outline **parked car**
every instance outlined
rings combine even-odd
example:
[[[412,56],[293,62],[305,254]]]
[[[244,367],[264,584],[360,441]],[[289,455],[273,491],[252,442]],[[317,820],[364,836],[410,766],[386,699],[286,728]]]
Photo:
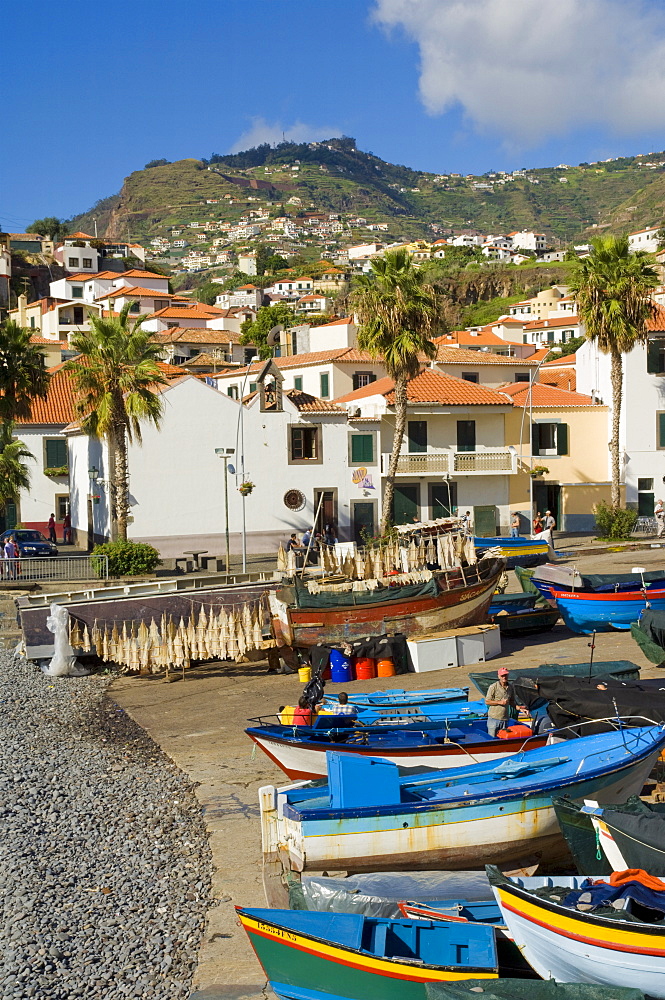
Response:
[[[55,544],[49,541],[40,531],[31,529],[10,529],[0,535],[0,542],[4,545],[9,537],[13,537],[18,548],[19,556],[25,558],[50,557],[58,555],[58,550]]]

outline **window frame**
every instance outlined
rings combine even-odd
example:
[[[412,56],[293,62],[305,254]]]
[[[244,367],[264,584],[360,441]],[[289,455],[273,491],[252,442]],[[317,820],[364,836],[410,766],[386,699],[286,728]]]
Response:
[[[318,424],[290,424],[287,429],[288,455],[288,460],[289,464],[298,465],[303,465],[322,464],[323,459],[322,436],[322,425]],[[314,447],[312,449],[314,453],[312,457],[300,456],[302,457],[295,457],[295,435],[312,435]],[[300,450],[305,450],[304,447]]]
[[[376,434],[373,432],[354,432],[349,435],[348,457],[349,465],[353,467],[372,466],[377,465],[376,443]],[[354,443],[360,440],[370,441],[371,451],[371,458],[358,458],[354,457]]]
[[[56,521],[61,522],[66,514],[71,510],[70,494],[59,493],[54,495],[54,504],[53,509],[56,516]],[[63,512],[60,505],[64,502],[65,507]]]
[[[656,410],[656,450],[665,450],[665,410]]]
[[[303,375],[294,376],[294,390],[299,392],[303,392]]]
[[[68,454],[67,439],[63,437],[57,437],[51,436],[43,438],[43,468],[60,468],[69,465],[68,458]],[[49,445],[53,445],[64,446],[64,461],[59,461],[49,462]]]
[[[320,388],[320,399],[328,399],[330,396],[330,372],[319,372]]]

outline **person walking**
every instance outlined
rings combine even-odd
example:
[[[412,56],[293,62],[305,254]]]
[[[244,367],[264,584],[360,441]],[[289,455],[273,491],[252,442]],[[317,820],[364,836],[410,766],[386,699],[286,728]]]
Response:
[[[488,707],[487,731],[490,736],[495,737],[498,731],[504,728],[510,716],[510,708],[517,708],[513,689],[508,680],[509,672],[508,668],[499,668],[497,672],[498,680],[491,684],[485,697],[485,703]]]
[[[56,529],[56,525],[55,516],[52,512],[48,521],[48,525],[49,541],[55,544],[57,542]]]
[[[337,537],[334,528],[333,524],[326,524],[324,530],[324,538],[325,544],[329,547],[333,547],[337,542]]]
[[[511,520],[510,535],[513,539],[519,537],[520,521],[520,516],[518,512],[513,512]]]
[[[663,499],[658,499],[654,509],[654,514],[657,525],[657,537],[663,537],[665,534],[665,508],[663,504]]]
[[[13,538],[13,536],[9,536],[6,541],[4,547],[5,560],[10,560],[6,563],[7,575],[7,579],[11,580],[16,579],[18,563],[12,560],[16,560],[18,556],[18,550]]]
[[[68,511],[63,518],[63,544],[72,544],[72,538],[71,517]]]

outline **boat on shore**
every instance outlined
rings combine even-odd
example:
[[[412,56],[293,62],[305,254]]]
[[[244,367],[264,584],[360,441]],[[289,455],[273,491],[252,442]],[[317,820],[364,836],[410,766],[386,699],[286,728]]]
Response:
[[[528,578],[530,582],[549,603],[556,603],[555,590],[568,592],[605,594],[629,591],[661,589],[665,589],[665,573],[661,570],[638,573],[596,574],[580,574],[576,567],[546,563],[535,570]],[[517,574],[524,589],[526,585],[525,576]]]
[[[499,626],[501,634],[506,637],[536,634],[551,630],[559,619],[559,612],[536,594],[517,593],[513,594],[494,595],[488,613],[488,621]]]
[[[591,664],[587,662],[562,664],[554,663],[546,663],[532,668],[510,669],[510,680],[513,684],[524,678],[537,678],[541,679],[558,677],[577,678],[612,677],[624,681],[638,681],[640,676],[640,669],[637,664],[627,660],[618,660],[606,661],[596,660]],[[481,694],[485,696],[491,684],[496,681],[497,676],[495,671],[470,672],[468,676],[470,680]]]
[[[556,815],[578,870],[590,875],[607,875],[614,871],[641,869],[657,876],[665,876],[665,802],[650,803],[634,795],[626,803],[601,805],[590,798],[581,805],[566,798],[553,799]]]
[[[631,590],[604,593],[568,591],[558,589],[552,584],[551,591],[556,601],[556,605],[565,623],[572,631],[582,634],[610,631],[614,629],[626,631],[630,629],[632,623],[638,622],[642,613],[647,609],[665,611],[665,589]]]
[[[553,794],[567,794],[574,799],[592,798],[604,802],[621,801],[640,791],[665,742],[665,727],[651,726],[570,740],[524,752],[499,761],[403,777],[395,764],[366,757],[352,757],[330,751],[327,763],[328,782],[282,787],[267,786],[259,789],[264,859],[275,860],[285,850],[292,871],[325,870],[368,871],[441,868],[463,870],[486,864],[490,857],[497,864],[555,862],[569,857],[551,802]]]
[[[506,561],[506,569],[513,569],[517,566],[524,567],[535,567],[545,563],[554,556],[549,533],[532,538],[520,537],[474,537],[474,544],[479,557],[490,550],[500,551],[501,555]]]

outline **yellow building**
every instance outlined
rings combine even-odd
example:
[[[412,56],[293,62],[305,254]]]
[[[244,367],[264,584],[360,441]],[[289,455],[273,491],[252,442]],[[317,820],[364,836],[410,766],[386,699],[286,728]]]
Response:
[[[514,446],[518,453],[518,473],[511,478],[510,500],[511,510],[520,511],[528,522],[531,485],[534,513],[551,510],[559,530],[570,532],[594,531],[593,505],[602,500],[610,501],[611,484],[607,479],[607,452],[610,433],[608,407],[595,403],[590,396],[544,384],[518,382],[500,389],[513,400],[514,409],[506,418],[506,443]]]

